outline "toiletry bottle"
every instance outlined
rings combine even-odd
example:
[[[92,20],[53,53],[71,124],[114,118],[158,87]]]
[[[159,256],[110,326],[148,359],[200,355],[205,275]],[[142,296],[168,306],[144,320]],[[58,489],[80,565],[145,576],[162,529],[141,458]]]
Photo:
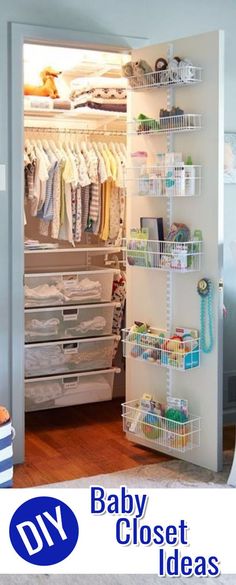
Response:
[[[193,165],[191,156],[188,156],[185,167],[185,195],[188,196],[194,196],[195,194],[195,168]]]
[[[166,153],[165,158],[165,195],[169,196],[174,194],[175,186],[175,164],[174,153]]]
[[[175,163],[175,186],[174,195],[178,196],[182,196],[185,195],[185,166],[183,161]]]
[[[199,256],[201,251],[201,247],[200,242],[202,242],[202,232],[200,229],[196,229],[193,234],[192,241],[194,242],[190,245],[191,247],[191,251],[193,252],[193,256],[192,257],[191,252],[188,256],[188,267],[192,266],[197,268],[199,263]]]

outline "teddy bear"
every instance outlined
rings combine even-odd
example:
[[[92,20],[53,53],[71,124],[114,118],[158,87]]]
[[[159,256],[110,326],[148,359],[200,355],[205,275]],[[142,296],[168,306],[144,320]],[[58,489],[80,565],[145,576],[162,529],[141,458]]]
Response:
[[[139,87],[146,84],[146,82],[149,86],[152,82],[148,75],[148,81],[144,76],[145,74],[152,73],[152,68],[146,61],[141,59],[141,60],[135,62],[129,61],[122,67],[122,71],[123,75],[129,79],[129,83],[131,87]]]
[[[24,95],[35,96],[46,97],[50,97],[53,99],[60,97],[55,83],[55,79],[63,72],[54,70],[52,67],[47,67],[41,71],[40,76],[42,81],[42,85],[38,86],[31,85],[27,84],[24,85]]]
[[[8,411],[4,406],[0,406],[0,425],[2,425],[9,421],[10,420],[10,416]]]

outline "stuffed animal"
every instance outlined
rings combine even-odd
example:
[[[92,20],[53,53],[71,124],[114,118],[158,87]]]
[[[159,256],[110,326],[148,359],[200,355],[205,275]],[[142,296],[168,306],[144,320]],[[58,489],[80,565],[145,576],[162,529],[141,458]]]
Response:
[[[60,97],[55,83],[55,79],[63,72],[56,71],[51,67],[46,67],[42,72],[41,70],[40,76],[43,84],[39,86],[35,86],[27,84],[24,85],[24,95],[39,96],[50,97],[53,99]]]
[[[141,59],[141,60],[134,62],[130,61],[122,67],[122,71],[123,75],[129,79],[129,83],[131,87],[137,87],[141,86],[145,84],[145,79],[144,75],[153,71],[150,65],[146,61]],[[148,85],[151,84],[151,80],[148,75]]]
[[[0,406],[0,425],[2,425],[9,421],[10,420],[10,416],[8,411],[4,406]]]

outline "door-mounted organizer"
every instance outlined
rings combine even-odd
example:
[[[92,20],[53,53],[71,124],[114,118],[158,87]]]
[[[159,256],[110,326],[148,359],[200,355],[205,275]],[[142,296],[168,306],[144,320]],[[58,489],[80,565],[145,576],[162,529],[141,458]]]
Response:
[[[160,88],[167,90],[167,108],[170,113],[156,118],[144,116],[134,117],[128,124],[128,136],[146,138],[165,134],[167,138],[167,152],[173,152],[173,135],[199,131],[202,127],[202,113],[182,113],[178,115],[170,115],[174,105],[173,90],[175,86],[184,86],[197,84],[202,81],[202,68],[191,66],[179,67],[177,72],[165,71],[154,71],[144,75],[129,77],[130,92],[142,91],[146,92]],[[181,454],[200,446],[200,417],[188,413],[188,420],[184,422],[171,420],[152,411],[148,412],[142,406],[142,400],[138,399],[123,403],[123,427],[129,439],[156,449]],[[166,331],[172,331],[172,272],[192,272],[200,270],[203,251],[203,241],[181,242],[133,239],[128,234],[124,246],[126,263],[131,271],[135,267],[166,271],[167,318],[166,323]],[[173,348],[171,344],[172,339],[166,332],[162,335],[153,331],[143,334],[134,334],[130,328],[122,330],[123,354],[131,364],[130,368],[134,368],[137,361],[161,366],[167,369],[167,396],[172,397],[172,370],[187,372],[200,366],[200,340],[195,338],[190,347],[180,342]],[[137,167],[131,166],[126,170],[128,192],[128,196],[165,197],[167,201],[166,210],[166,218],[170,228],[173,221],[172,214],[172,201],[174,197],[196,196],[201,194],[202,173],[200,165],[184,166],[184,173],[181,180],[170,182],[168,174],[169,166],[142,165]],[[169,44],[168,59],[173,59],[173,46]],[[185,175],[187,166],[190,173]],[[147,384],[143,390],[149,391]],[[150,296],[155,292],[151,288]]]

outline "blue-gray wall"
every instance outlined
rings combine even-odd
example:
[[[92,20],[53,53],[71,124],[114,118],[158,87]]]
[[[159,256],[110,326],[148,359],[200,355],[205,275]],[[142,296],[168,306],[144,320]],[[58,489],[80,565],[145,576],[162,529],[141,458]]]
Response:
[[[149,38],[152,44],[183,36],[187,36],[221,28],[225,30],[226,47],[225,64],[225,130],[236,131],[236,77],[235,73],[236,39],[235,29],[236,17],[236,2],[232,0],[172,0],[165,2],[158,0],[136,0],[57,0],[0,0],[0,162],[7,163],[9,143],[8,124],[8,86],[9,82],[8,23],[13,22],[41,25],[103,33],[131,35]],[[9,405],[9,374],[10,370],[9,337],[10,316],[9,311],[9,260],[10,242],[8,238],[10,209],[8,193],[0,193],[0,275],[1,280],[0,301],[0,401]],[[231,314],[235,319],[228,318],[225,325],[226,336],[227,369],[234,370],[234,351],[228,351],[234,347],[234,328],[236,323],[235,278],[236,266],[233,262],[229,250],[229,241],[236,236],[235,227],[236,207],[236,188],[230,185],[226,187],[225,206],[225,284],[226,300],[230,306]]]

